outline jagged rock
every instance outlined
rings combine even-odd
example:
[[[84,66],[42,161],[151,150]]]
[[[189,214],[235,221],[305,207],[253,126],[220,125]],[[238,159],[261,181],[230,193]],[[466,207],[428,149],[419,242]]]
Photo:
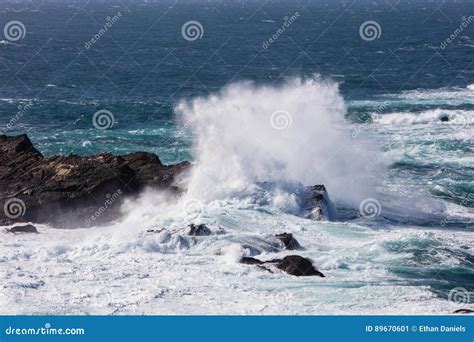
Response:
[[[325,277],[323,273],[319,272],[313,265],[309,259],[296,255],[285,256],[283,259],[274,259],[266,261],[262,261],[258,259],[250,257],[244,257],[241,259],[241,263],[252,265],[258,265],[267,269],[265,266],[268,265],[272,265],[285,272],[291,275],[300,276],[314,276]]]
[[[326,189],[324,185],[316,185],[312,186],[306,187],[304,192],[302,210],[303,208],[303,216],[310,219],[315,220],[331,220],[335,219],[336,215],[336,211],[334,205],[330,199]]]
[[[197,225],[193,224],[190,224],[189,226],[188,235],[193,236],[207,236],[212,234],[212,232],[206,225],[202,224]]]
[[[283,243],[286,249],[291,250],[302,249],[302,248],[298,242],[293,236],[291,233],[281,233],[283,234],[278,234],[274,236]]]
[[[189,162],[182,162],[175,165],[163,165],[157,155],[145,152],[136,152],[123,156],[122,156],[130,168],[135,171],[137,180],[141,183],[158,188],[171,188],[176,191],[176,189],[173,185],[176,175],[188,170],[190,165]]]
[[[158,157],[149,153],[140,152],[122,156],[116,156],[106,153],[83,157],[74,155],[45,158],[40,152],[36,150],[26,135],[12,137],[0,135],[0,206],[6,208],[10,206],[16,211],[0,210],[0,224],[6,225],[18,222],[26,222],[47,223],[57,227],[69,228],[103,224],[118,218],[120,205],[127,196],[136,195],[145,187],[165,188],[175,192],[179,190],[173,184],[175,177],[190,167],[187,162],[169,166],[162,165]]]
[[[7,229],[7,232],[12,233],[39,233],[35,226],[29,224],[27,225],[21,225],[15,226],[9,229]]]
[[[326,277],[322,273],[315,269],[312,263],[309,259],[296,255],[285,256],[283,259],[277,259],[268,261],[267,263],[273,263],[279,269],[284,271],[289,274],[297,276],[315,276]]]

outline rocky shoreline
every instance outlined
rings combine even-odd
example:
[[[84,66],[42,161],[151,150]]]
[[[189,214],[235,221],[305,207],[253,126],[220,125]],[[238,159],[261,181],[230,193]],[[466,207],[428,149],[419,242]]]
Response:
[[[132,153],[122,156],[115,156],[110,153],[103,153],[85,157],[76,155],[44,157],[33,145],[27,135],[12,136],[0,135],[0,196],[3,208],[0,212],[0,225],[9,225],[20,222],[28,222],[49,224],[58,228],[72,228],[103,224],[118,218],[120,206],[127,197],[138,195],[144,188],[149,187],[168,190],[172,193],[179,194],[181,190],[174,185],[176,179],[189,169],[190,163],[184,162],[173,165],[163,165],[156,154],[141,152]],[[98,210],[105,206],[106,210],[97,215]]]
[[[176,186],[176,182],[190,170],[191,163],[185,161],[174,165],[163,165],[156,154],[145,152],[136,152],[117,157],[109,153],[102,153],[90,156],[80,156],[74,155],[45,157],[35,148],[27,135],[15,136],[0,135],[0,197],[3,208],[0,212],[0,225],[9,225],[17,223],[34,223],[47,224],[57,228],[68,228],[85,227],[105,224],[120,218],[120,207],[125,199],[138,195],[144,189],[148,187],[167,191],[178,196],[186,190]],[[306,188],[302,216],[315,220],[331,219],[335,212],[324,185],[316,185]]]

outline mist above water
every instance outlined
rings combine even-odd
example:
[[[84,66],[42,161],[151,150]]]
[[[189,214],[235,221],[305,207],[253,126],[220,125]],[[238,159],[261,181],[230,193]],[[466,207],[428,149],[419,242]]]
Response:
[[[175,109],[185,125],[194,133],[194,146],[195,164],[188,185],[188,196],[204,201],[234,197],[248,192],[257,184],[268,182],[286,191],[301,185],[325,184],[332,197],[356,203],[370,194],[375,186],[374,179],[383,176],[383,168],[380,163],[381,153],[374,142],[357,136],[357,131],[352,130],[345,118],[346,108],[336,83],[316,77],[307,79],[293,78],[278,86],[256,85],[250,82],[234,83],[209,96],[180,102]]]

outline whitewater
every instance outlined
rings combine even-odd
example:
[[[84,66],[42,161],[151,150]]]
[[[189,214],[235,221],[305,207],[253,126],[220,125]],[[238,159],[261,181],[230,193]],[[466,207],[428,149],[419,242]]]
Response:
[[[450,290],[472,286],[472,261],[474,256],[473,213],[465,204],[472,199],[468,189],[459,194],[459,203],[444,200],[442,194],[450,184],[432,184],[432,174],[454,167],[472,168],[472,154],[440,156],[436,140],[469,142],[473,133],[472,109],[436,109],[440,102],[472,101],[471,88],[430,91],[421,90],[387,96],[371,102],[344,102],[336,82],[315,76],[307,78],[292,78],[279,85],[259,85],[249,82],[235,83],[207,96],[181,100],[173,109],[180,122],[176,135],[192,136],[193,167],[176,184],[188,190],[180,198],[150,189],[135,200],[123,204],[123,217],[108,226],[65,230],[39,225],[39,235],[2,234],[0,254],[0,314],[396,314],[448,314],[461,305],[448,300]],[[310,259],[326,278],[296,277],[278,272],[271,273],[254,266],[238,263],[243,256],[256,256],[264,260],[292,254],[282,249],[273,235],[285,232],[292,233],[305,249],[296,253]],[[314,221],[301,217],[303,187],[323,183],[337,208],[337,216],[330,221]],[[416,172],[408,176],[395,172],[398,165],[419,160],[431,162],[429,178]],[[191,223],[205,223],[213,232],[212,236],[196,237],[186,235],[186,226]],[[368,124],[356,124],[351,116],[351,108],[361,108],[371,113]],[[361,205],[368,198],[379,204],[375,217],[361,215]],[[443,114],[452,118],[448,125],[439,122]],[[432,107],[413,110],[420,103]]]

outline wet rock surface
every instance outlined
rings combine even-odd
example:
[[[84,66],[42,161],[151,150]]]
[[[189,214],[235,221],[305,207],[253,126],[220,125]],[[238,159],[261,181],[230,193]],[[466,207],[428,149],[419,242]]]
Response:
[[[207,236],[212,234],[212,232],[206,225],[202,224],[197,224],[199,225],[194,224],[190,224],[188,227],[188,231],[187,234],[191,236]]]
[[[318,221],[323,220],[331,220],[335,219],[336,215],[336,210],[333,203],[330,199],[327,191],[324,185],[315,185],[313,186],[309,186],[304,189],[303,204],[302,209],[304,217],[314,220]]]
[[[293,236],[291,233],[281,233],[283,234],[278,234],[274,236],[283,243],[286,249],[291,250],[295,250],[302,249],[301,245],[299,243]]]
[[[291,255],[285,257],[282,259],[275,259],[264,261],[251,257],[244,257],[241,259],[241,263],[249,265],[270,266],[274,266],[279,269],[291,275],[298,276],[314,276],[325,277],[325,275],[316,269],[313,265],[311,260],[297,255]]]
[[[156,155],[143,152],[132,153],[124,156],[115,156],[110,153],[102,153],[91,156],[79,156],[75,155],[44,157],[33,145],[27,135],[11,136],[0,135],[0,194],[1,204],[4,210],[0,210],[0,224],[7,225],[19,222],[47,223],[57,227],[70,228],[104,224],[120,217],[119,207],[126,197],[136,195],[146,187],[166,189],[178,194],[179,189],[173,185],[177,176],[189,169],[189,163],[185,162],[170,166],[163,165]]]
[[[9,233],[30,233],[37,234],[39,233],[36,227],[30,224],[26,225],[21,225],[15,226],[11,228],[6,230]]]

